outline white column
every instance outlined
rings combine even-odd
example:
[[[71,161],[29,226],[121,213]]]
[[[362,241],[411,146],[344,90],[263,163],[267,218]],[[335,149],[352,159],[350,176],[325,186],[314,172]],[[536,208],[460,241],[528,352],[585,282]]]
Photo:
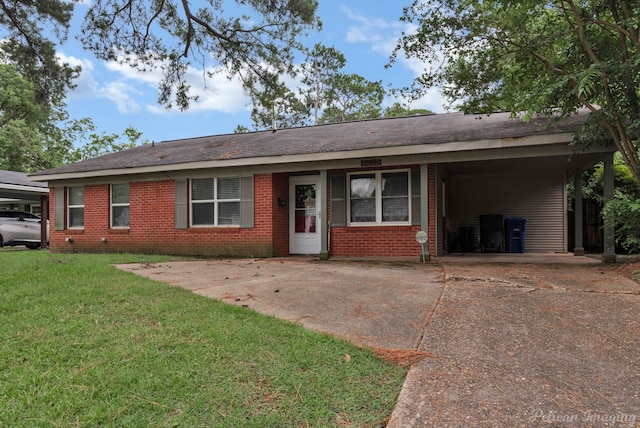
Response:
[[[325,260],[329,258],[328,243],[328,235],[330,232],[328,221],[328,199],[327,195],[328,191],[327,174],[327,170],[320,170],[320,187],[318,190],[320,197],[320,206],[319,221],[321,225],[321,229],[320,246],[321,244],[320,253],[320,259]]]
[[[428,177],[428,164],[420,164],[420,171],[421,213],[421,229],[429,235],[429,216],[428,190],[429,186]],[[437,237],[428,236],[429,240],[425,245],[425,255],[424,253],[425,260],[430,261],[429,242]]]

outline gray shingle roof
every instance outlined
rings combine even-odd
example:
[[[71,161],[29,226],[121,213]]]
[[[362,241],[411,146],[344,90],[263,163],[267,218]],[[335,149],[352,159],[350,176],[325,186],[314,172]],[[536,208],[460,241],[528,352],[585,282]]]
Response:
[[[584,114],[571,117],[548,128],[549,118],[534,118],[526,123],[521,120],[510,118],[508,113],[498,113],[487,116],[465,115],[461,113],[442,114],[370,120],[269,131],[208,136],[150,144],[33,174],[33,176],[91,172],[110,169],[121,169],[180,164],[194,162],[286,156],[363,150],[367,149],[438,144],[524,137],[529,136],[573,132],[577,131],[587,118]]]
[[[22,186],[42,188],[47,188],[47,184],[45,183],[29,181],[28,174],[20,172],[9,171],[5,170],[0,170],[0,188],[3,184],[6,185]]]

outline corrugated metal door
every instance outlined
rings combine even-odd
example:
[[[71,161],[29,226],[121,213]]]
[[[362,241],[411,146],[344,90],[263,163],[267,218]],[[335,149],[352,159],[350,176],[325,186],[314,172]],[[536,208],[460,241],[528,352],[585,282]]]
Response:
[[[461,226],[474,227],[477,243],[479,239],[479,216],[485,214],[501,214],[507,217],[523,217],[527,219],[526,230],[525,252],[566,252],[566,221],[564,173],[560,168],[533,168],[528,170],[464,173],[452,173],[449,177],[449,208],[448,235],[454,242]],[[451,251],[456,250],[452,245]]]

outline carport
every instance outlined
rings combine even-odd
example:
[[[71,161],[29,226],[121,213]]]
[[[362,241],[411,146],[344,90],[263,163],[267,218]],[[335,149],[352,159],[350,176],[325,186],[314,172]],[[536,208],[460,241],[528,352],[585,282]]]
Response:
[[[0,209],[19,209],[33,212],[42,215],[42,220],[41,237],[45,237],[49,210],[48,206],[49,196],[49,191],[47,183],[35,182],[29,181],[27,173],[0,170]],[[41,248],[46,248],[47,244],[45,239],[41,239]]]
[[[481,231],[480,216],[492,216],[504,219],[526,219],[526,246],[524,232],[522,251],[529,253],[558,253],[573,252],[576,256],[584,255],[582,229],[581,174],[599,162],[603,162],[605,169],[604,199],[613,199],[613,150],[599,149],[595,151],[584,150],[550,155],[534,153],[524,153],[519,157],[483,160],[453,158],[438,164],[435,189],[437,194],[439,227],[438,254],[485,252],[481,244]],[[575,186],[575,232],[575,246],[569,249],[569,235],[567,184],[572,182]],[[605,245],[603,257],[604,261],[615,261],[613,230],[605,230]],[[519,252],[506,250],[507,233],[505,225],[503,247],[496,252]]]

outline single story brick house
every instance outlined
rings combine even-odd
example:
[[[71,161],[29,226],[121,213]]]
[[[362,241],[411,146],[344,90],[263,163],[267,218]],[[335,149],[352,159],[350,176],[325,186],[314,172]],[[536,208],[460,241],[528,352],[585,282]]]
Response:
[[[428,232],[427,252],[434,257],[457,251],[482,251],[480,217],[486,215],[526,218],[526,252],[567,252],[567,182],[598,161],[609,159],[616,148],[605,145],[579,147],[569,144],[586,119],[584,112],[550,126],[547,118],[534,118],[528,122],[512,118],[506,113],[479,116],[451,113],[443,114],[369,120],[298,128],[210,136],[148,144],[97,158],[32,174],[30,180],[48,182],[50,189],[50,249],[62,252],[138,252],[214,256],[242,256],[263,257],[309,254],[328,256],[420,257],[421,245],[416,242],[417,231]]]

